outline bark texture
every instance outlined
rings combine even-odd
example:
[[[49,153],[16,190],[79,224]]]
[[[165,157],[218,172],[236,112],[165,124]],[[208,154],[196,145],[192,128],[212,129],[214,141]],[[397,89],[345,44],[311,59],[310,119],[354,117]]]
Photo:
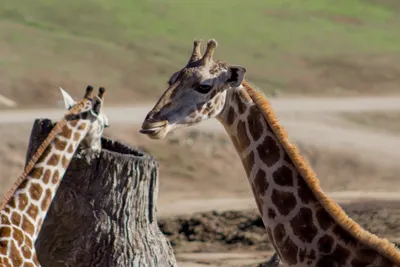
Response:
[[[158,191],[158,164],[153,157],[141,151],[129,147],[118,142],[103,138],[102,142],[103,148],[99,157],[91,158],[85,155],[87,151],[81,148],[76,153],[64,177],[35,244],[39,260],[42,266],[56,267],[61,266],[102,266],[106,267],[117,266],[177,266],[172,248],[158,226],[156,214],[156,207]],[[53,125],[50,120],[35,120],[32,131],[27,156],[29,158],[52,129]]]

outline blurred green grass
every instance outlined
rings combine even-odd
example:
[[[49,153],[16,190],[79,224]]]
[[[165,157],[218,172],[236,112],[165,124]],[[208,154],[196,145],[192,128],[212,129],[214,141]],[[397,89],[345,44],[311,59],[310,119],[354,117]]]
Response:
[[[293,58],[298,59],[364,56],[376,54],[389,56],[400,52],[400,3],[395,0],[306,0],[298,1],[276,0],[217,0],[213,1],[183,0],[115,0],[72,0],[68,1],[54,0],[0,0],[0,49],[0,72],[3,77],[11,80],[5,84],[14,88],[22,76],[39,76],[42,82],[46,79],[62,79],[67,77],[67,84],[86,84],[88,80],[134,92],[125,96],[148,99],[150,94],[157,95],[165,89],[164,82],[172,72],[184,65],[190,53],[193,39],[216,38],[220,45],[216,53],[216,57],[233,64],[240,64],[249,70],[248,77],[267,92],[287,90],[289,77],[297,66],[292,62]],[[35,84],[35,78],[31,77],[30,82]]]

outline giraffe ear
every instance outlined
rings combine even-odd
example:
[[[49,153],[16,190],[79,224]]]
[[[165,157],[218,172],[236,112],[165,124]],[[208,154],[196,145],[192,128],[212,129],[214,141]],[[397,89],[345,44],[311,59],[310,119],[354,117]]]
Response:
[[[74,106],[76,103],[70,95],[64,90],[60,87],[60,90],[62,94],[65,106],[68,111],[72,106]]]
[[[237,66],[230,66],[228,69],[228,76],[227,83],[230,84],[231,87],[239,87],[241,84],[244,78],[246,71],[247,70],[243,67]]]

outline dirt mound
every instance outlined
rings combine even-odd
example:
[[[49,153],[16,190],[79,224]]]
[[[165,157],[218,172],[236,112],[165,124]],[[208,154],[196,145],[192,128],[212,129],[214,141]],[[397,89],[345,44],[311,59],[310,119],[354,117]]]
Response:
[[[180,216],[172,218],[161,219],[159,223],[163,232],[169,239],[176,253],[193,252],[225,252],[234,250],[269,251],[274,249],[269,242],[261,219],[256,211],[236,211],[199,213],[192,216]],[[394,242],[400,241],[400,202],[396,203],[381,203],[366,202],[362,203],[350,204],[342,206],[348,215],[369,231]]]

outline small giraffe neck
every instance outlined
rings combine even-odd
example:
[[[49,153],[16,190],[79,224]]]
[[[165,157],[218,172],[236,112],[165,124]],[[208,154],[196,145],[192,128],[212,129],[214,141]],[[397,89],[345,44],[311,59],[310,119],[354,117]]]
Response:
[[[1,206],[0,214],[1,218],[0,227],[0,265],[9,263],[18,266],[23,263],[33,266],[38,266],[34,245],[37,237],[50,206],[68,166],[78,146],[88,131],[87,122],[78,120],[74,120],[70,121],[62,120],[55,126],[29,162],[26,167],[24,172],[7,195]]]
[[[311,169],[299,154],[295,146],[290,143],[265,97],[254,89],[245,81],[240,88],[235,88],[228,91],[224,108],[218,119],[223,124],[235,147],[241,159],[270,240],[284,263],[289,266],[366,266],[371,263],[377,266],[400,266],[400,252],[389,242],[385,239],[381,239],[365,230],[347,216],[343,210],[320,189],[318,180]]]

